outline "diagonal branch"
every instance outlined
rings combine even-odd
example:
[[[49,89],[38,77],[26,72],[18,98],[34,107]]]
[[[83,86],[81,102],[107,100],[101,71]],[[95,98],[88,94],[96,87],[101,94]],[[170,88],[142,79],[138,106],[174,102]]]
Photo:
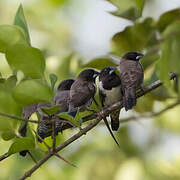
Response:
[[[56,149],[56,153],[63,149],[67,146],[73,142],[78,139],[96,126],[103,118],[107,116],[112,112],[123,107],[123,104],[121,100],[120,102],[116,103],[109,107],[95,114],[83,118],[83,122],[85,122],[89,120],[96,119],[92,121],[91,121],[89,125],[82,129],[77,133],[63,143],[59,145]],[[30,176],[34,172],[50,158],[53,154],[54,153],[50,152],[35,165],[20,178],[20,180],[23,180]],[[162,83],[160,80],[158,80],[149,85],[144,88],[143,91],[138,92],[136,96],[138,98],[159,87],[163,84]],[[174,79],[176,76],[175,74],[171,73],[170,75],[170,79]],[[64,127],[64,129],[62,130],[64,130],[69,128],[73,126],[69,126]]]

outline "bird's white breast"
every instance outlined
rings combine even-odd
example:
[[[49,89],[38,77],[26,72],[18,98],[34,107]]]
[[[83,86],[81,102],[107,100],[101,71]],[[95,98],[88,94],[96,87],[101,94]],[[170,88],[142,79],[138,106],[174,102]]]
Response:
[[[99,88],[102,92],[102,93],[106,95],[105,101],[104,104],[105,106],[109,106],[121,100],[122,96],[121,91],[121,87],[120,85],[116,87],[111,89],[112,90],[107,90],[103,88],[102,83],[100,80],[99,84]]]

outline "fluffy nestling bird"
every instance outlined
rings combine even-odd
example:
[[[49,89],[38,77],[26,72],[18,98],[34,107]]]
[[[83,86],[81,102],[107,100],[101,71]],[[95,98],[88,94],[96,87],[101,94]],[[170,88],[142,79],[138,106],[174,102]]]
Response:
[[[136,105],[136,90],[140,88],[143,82],[144,76],[144,71],[142,66],[139,62],[139,59],[143,57],[143,54],[138,52],[129,52],[123,56],[120,62],[120,76],[122,88],[123,96],[123,101],[126,112],[127,111],[131,109],[132,109],[132,107]]]
[[[75,81],[72,85],[70,91],[70,97],[68,113],[74,117],[76,115],[78,108],[82,108],[82,107],[87,109],[91,104],[94,99],[94,96],[96,92],[96,87],[95,80],[99,73],[99,72],[93,69],[85,69],[80,73]]]

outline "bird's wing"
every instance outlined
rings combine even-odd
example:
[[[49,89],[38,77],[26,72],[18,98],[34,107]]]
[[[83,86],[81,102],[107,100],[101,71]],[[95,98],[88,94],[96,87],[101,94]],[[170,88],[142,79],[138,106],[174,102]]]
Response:
[[[75,81],[72,86],[70,92],[70,104],[74,107],[78,107],[83,105],[87,103],[94,95],[96,91],[96,90],[95,86],[91,83],[85,81],[81,82],[83,81]]]

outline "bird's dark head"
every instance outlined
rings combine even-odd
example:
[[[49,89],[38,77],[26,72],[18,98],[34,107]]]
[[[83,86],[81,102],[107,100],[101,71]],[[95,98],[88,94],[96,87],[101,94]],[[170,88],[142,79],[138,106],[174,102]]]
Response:
[[[140,61],[138,60],[144,56],[142,53],[136,52],[129,52],[125,54],[122,58],[124,59],[136,61]]]
[[[121,84],[120,79],[120,78],[116,73],[116,69],[117,69],[116,67],[108,66],[101,70],[99,77],[99,81],[101,81],[103,85],[103,88],[106,89],[112,89],[112,88],[120,85]]]
[[[78,76],[79,79],[82,79],[87,81],[91,81],[95,82],[96,77],[99,75],[99,72],[93,69],[86,69],[82,71]]]
[[[116,68],[111,66],[109,66],[104,68],[103,68],[100,73],[99,77],[100,81],[103,77],[104,78],[108,76],[113,76],[111,77],[116,76],[115,69],[116,71]]]
[[[74,82],[76,80],[72,79],[68,79],[63,81],[59,84],[59,85],[57,89],[59,91],[66,90],[70,90],[71,86]]]

